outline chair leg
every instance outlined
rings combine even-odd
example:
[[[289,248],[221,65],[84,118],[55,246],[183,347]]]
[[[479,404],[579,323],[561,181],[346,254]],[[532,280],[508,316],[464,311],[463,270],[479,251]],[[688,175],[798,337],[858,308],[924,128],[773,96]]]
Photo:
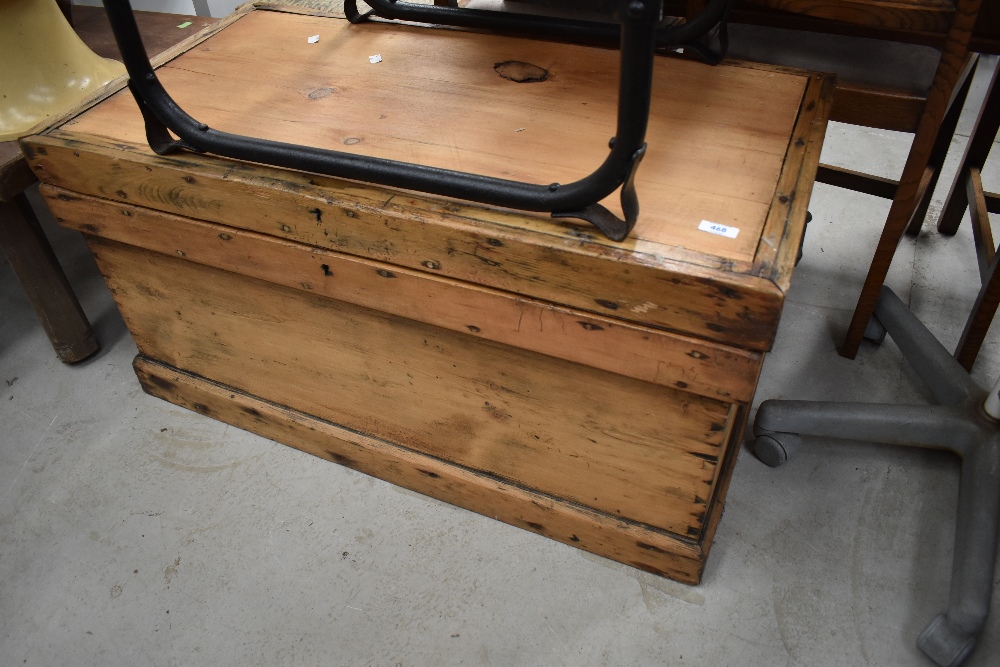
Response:
[[[957,667],[971,654],[989,613],[1000,526],[1000,424],[962,407],[928,406],[904,406],[796,401],[764,401],[754,422],[754,433],[759,437],[754,445],[755,455],[769,465],[780,465],[785,459],[776,456],[769,436],[777,435],[779,444],[787,434],[822,435],[879,443],[948,449],[963,457],[948,610],[931,621],[917,639],[917,646],[942,667]],[[758,451],[760,440],[764,443],[763,457]],[[983,434],[991,431],[992,435],[983,440]],[[983,429],[983,420],[991,423]]]
[[[930,391],[938,405],[914,406],[774,400],[765,401],[758,410],[753,429],[756,439],[753,446],[755,455],[768,465],[779,466],[790,457],[801,435],[829,436],[864,441],[943,449],[962,454],[972,444],[979,431],[970,426],[965,405],[983,393],[952,356],[889,288],[883,286],[875,315]]]
[[[982,169],[1000,129],[1000,86],[996,86],[1000,71],[999,66],[994,73],[987,90],[985,103],[979,113],[954,182],[949,193],[938,224],[938,231],[943,234],[951,235],[955,234],[962,221],[969,202],[966,192],[966,176],[971,168]]]
[[[1000,132],[1000,88],[997,84],[1000,73],[1000,67],[994,73],[987,89],[985,102],[980,111],[938,224],[939,232],[954,235],[968,209],[973,223],[973,229],[983,282],[955,353],[956,358],[964,369],[971,370],[1000,303],[1000,272],[996,265],[992,236],[989,232],[987,205],[978,175],[987,160],[994,141]]]
[[[994,259],[980,290],[956,349],[955,356],[958,363],[968,371],[971,371],[1000,303],[1000,261]]]
[[[856,356],[896,249],[917,208],[922,182],[926,182],[925,173],[936,138],[956,84],[965,68],[967,47],[978,12],[978,0],[960,0],[948,33],[947,44],[939,63],[901,179],[855,310],[840,352],[842,356],[852,359]]]
[[[946,158],[973,80],[979,58],[974,55],[969,60],[958,83],[947,112],[939,128],[927,165],[931,169],[926,185],[921,191],[918,203],[906,231],[909,236],[916,236],[920,232],[937,185],[942,167]]]
[[[870,442],[951,450],[962,458],[961,476],[948,610],[931,621],[917,639],[917,646],[941,667],[957,667],[970,656],[989,613],[1000,524],[1000,424],[978,408],[982,393],[944,348],[888,288],[883,288],[875,314],[942,405],[918,406],[796,401],[764,401],[754,421],[754,455],[773,467],[785,462],[800,435],[828,436]]]
[[[918,647],[942,667],[949,667],[961,664],[973,651],[977,638],[985,623],[990,607],[1000,519],[1000,437],[996,436],[987,441],[978,443],[963,457],[949,604],[947,612],[939,615],[932,620],[917,639]]]
[[[921,170],[920,174],[907,173],[915,170],[909,169],[904,171],[904,178],[901,182],[897,196],[894,200],[863,286],[843,344],[840,350],[840,355],[850,359],[856,358],[866,328],[875,308],[880,290],[883,285],[896,249],[904,234],[908,225],[916,203],[915,197],[923,174],[923,164],[916,164]],[[914,153],[911,151],[909,163],[913,162]]]
[[[50,246],[27,199],[22,193],[9,202],[0,202],[0,245],[40,320],[59,358],[66,363],[78,362],[94,354],[100,348],[91,327]]]

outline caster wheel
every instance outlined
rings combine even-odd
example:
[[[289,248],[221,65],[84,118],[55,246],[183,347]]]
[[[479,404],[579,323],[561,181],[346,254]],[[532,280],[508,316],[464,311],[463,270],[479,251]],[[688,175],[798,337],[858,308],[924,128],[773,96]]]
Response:
[[[953,625],[947,618],[945,614],[939,614],[928,625],[919,636],[917,640],[917,646],[936,663],[942,667],[958,667],[970,656],[975,647],[977,637],[968,633]]]
[[[886,336],[886,329],[874,315],[870,319],[863,335],[864,339],[879,345],[883,342]]]
[[[779,467],[792,457],[797,450],[800,442],[799,436],[787,433],[759,433],[752,444],[752,451],[756,458],[769,467]]]

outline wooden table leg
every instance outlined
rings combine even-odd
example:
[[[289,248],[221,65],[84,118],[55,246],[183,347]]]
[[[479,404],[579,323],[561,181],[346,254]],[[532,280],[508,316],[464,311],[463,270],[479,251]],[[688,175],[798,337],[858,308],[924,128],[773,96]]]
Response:
[[[968,371],[971,371],[1000,303],[1000,262],[994,260],[990,266],[960,340],[957,346],[955,356],[960,365]]]
[[[59,358],[66,363],[78,362],[92,356],[100,347],[90,325],[55,256],[24,193],[16,195],[11,201],[0,202],[0,245],[39,318]]]
[[[975,54],[969,58],[967,63],[937,134],[927,165],[932,168],[929,181],[920,196],[918,205],[912,217],[906,233],[911,236],[919,235],[926,216],[954,135],[974,77],[979,58]]]
[[[938,223],[938,231],[943,234],[951,235],[955,234],[962,221],[969,202],[966,193],[966,177],[971,167],[982,170],[1000,128],[1000,89],[996,85],[1000,68],[994,73],[986,93],[986,101],[978,116],[955,180],[950,191]]]
[[[931,154],[940,128],[948,109],[952,94],[965,68],[967,47],[978,9],[978,3],[960,0],[948,34],[947,45],[943,51],[923,113],[892,204],[843,344],[839,351],[842,357],[854,359],[860,346],[896,249],[912,219],[929,184],[932,174],[928,170]]]

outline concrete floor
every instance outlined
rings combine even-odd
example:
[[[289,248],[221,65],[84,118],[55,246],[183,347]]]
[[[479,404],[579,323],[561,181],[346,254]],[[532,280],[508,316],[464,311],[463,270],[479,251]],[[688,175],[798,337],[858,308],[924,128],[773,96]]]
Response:
[[[713,665],[931,665],[913,645],[917,633],[947,602],[958,465],[948,454],[814,440],[786,467],[770,470],[742,450],[703,583],[695,588],[665,580],[416,494],[199,416],[142,394],[130,366],[135,347],[80,237],[46,221],[48,231],[104,346],[97,357],[71,368],[58,362],[6,263],[0,265],[0,657],[0,665]],[[812,199],[813,220],[774,348],[765,365],[757,400],[776,397],[922,402],[927,394],[893,345],[867,346],[853,363],[835,355],[888,208],[888,202],[819,184]],[[949,348],[956,343],[978,286],[969,225],[953,238],[938,236],[931,225],[941,204],[939,192],[923,235],[902,242],[888,282]],[[831,124],[823,160],[898,177],[911,136]],[[995,665],[1000,651],[1000,604],[996,604],[971,665]],[[973,374],[986,385],[1000,374],[1000,337],[992,335]],[[985,174],[988,189],[1000,190],[1000,162]],[[964,138],[959,136],[952,152],[956,160]]]

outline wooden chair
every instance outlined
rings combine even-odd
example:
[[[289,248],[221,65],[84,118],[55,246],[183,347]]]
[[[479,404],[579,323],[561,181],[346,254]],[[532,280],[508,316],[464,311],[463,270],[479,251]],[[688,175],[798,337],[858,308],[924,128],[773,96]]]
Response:
[[[981,173],[1000,128],[1000,86],[996,85],[1000,74],[1000,67],[994,73],[957,174],[950,191],[938,223],[940,233],[951,235],[957,231],[967,209],[970,213],[982,286],[955,352],[956,359],[967,371],[971,370],[1000,302],[1000,263],[997,259],[997,250],[990,226],[989,213],[1000,213],[1000,195],[984,191]]]
[[[972,67],[969,47],[975,27],[985,35],[984,45],[995,39],[996,27],[977,27],[980,0],[911,0],[904,3],[879,0],[736,0],[731,16],[733,38],[732,57],[742,57],[738,36],[740,25],[776,30],[789,30],[838,36],[843,39],[892,41],[936,49],[941,54],[925,91],[865,79],[865,67],[858,67],[839,77],[830,120],[913,133],[914,139],[899,182],[822,164],[816,180],[893,200],[840,354],[849,358],[855,358],[896,248],[906,230],[916,234],[925,216],[968,89]],[[814,62],[802,62],[805,52],[795,51],[792,62],[770,62],[838,72],[836,61],[823,68]],[[702,0],[686,0],[687,15],[699,10]],[[785,38],[778,36],[770,39],[772,45]],[[895,68],[906,73],[906,63]]]

